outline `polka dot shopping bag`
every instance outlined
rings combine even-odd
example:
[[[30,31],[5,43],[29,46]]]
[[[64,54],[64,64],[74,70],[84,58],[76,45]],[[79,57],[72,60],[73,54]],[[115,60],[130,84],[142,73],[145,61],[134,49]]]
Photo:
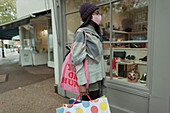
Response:
[[[90,101],[82,101],[82,103],[73,104],[76,102],[80,95],[79,95],[77,99],[75,101],[71,106],[67,106],[56,109],[56,113],[111,113],[109,106],[108,101],[106,97],[97,99],[95,100],[91,100],[90,98]]]

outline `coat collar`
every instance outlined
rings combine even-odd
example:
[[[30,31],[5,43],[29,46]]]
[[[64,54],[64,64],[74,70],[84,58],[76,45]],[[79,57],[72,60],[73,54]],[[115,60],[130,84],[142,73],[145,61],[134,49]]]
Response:
[[[90,25],[88,25],[88,26],[80,28],[81,29],[86,31],[87,33],[97,36],[97,38],[101,39],[100,38],[100,37],[97,32],[96,32],[94,27]]]

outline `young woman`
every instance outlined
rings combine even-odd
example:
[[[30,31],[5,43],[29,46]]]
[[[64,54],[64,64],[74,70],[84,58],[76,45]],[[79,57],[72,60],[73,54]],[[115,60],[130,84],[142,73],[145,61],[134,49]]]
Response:
[[[101,96],[101,88],[103,84],[103,80],[105,77],[104,63],[103,54],[103,50],[102,46],[100,30],[99,25],[101,21],[101,16],[99,13],[99,8],[95,5],[88,3],[83,3],[80,8],[79,12],[83,22],[84,22],[77,30],[75,34],[74,43],[72,51],[72,64],[76,65],[76,73],[78,80],[79,87],[79,91],[82,96],[82,100],[89,100],[87,96],[85,95],[90,94],[88,95],[92,98],[90,99],[95,99]],[[84,71],[83,62],[85,58],[86,58],[88,62],[89,82],[89,87],[88,90],[85,86],[85,85],[87,82]],[[85,31],[86,33],[86,46],[85,43],[85,33],[78,29],[81,29]]]

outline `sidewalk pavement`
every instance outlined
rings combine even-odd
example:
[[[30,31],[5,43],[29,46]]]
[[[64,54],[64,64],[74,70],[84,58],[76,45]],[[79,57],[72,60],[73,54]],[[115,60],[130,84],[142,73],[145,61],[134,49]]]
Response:
[[[18,63],[19,54],[16,52],[12,52],[8,57],[4,58],[0,58],[0,75],[5,74],[9,74],[8,79],[9,80],[3,83],[0,83],[0,113],[55,113],[55,109],[59,107],[64,103],[68,103],[68,98],[65,98],[59,95],[54,92],[54,70],[53,68],[49,68],[45,65],[37,66],[29,66],[21,67]]]
[[[1,100],[0,107],[0,113],[54,113],[56,112],[55,109],[62,106],[63,103],[68,103],[68,99],[61,96],[60,96],[54,92],[54,86],[53,88],[54,82],[54,78],[52,78],[30,85],[22,87],[20,87],[17,89],[11,90],[4,93],[0,94],[0,102]]]

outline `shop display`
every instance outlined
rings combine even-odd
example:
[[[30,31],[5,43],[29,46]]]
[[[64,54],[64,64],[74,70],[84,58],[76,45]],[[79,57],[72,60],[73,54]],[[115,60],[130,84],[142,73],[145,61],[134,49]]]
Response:
[[[144,83],[145,84],[146,83],[147,73],[144,73],[140,79],[140,83]]]
[[[107,59],[107,63],[106,72],[106,76],[110,76],[110,59]]]
[[[110,55],[104,55],[104,59],[110,59]]]
[[[135,55],[128,55],[126,58],[126,59],[131,60],[135,60]]]
[[[139,78],[140,78],[140,74],[137,72],[133,70],[130,72],[128,72],[128,82],[133,82],[134,83],[138,82]]]
[[[119,58],[124,59],[126,55],[126,52],[124,51],[114,51],[113,56],[116,57],[121,57]]]
[[[118,77],[118,75],[116,69],[116,59],[118,58],[113,58],[112,61],[112,76],[114,77]],[[109,78],[110,74],[110,59],[107,59],[107,63],[106,72],[106,76],[108,76]]]
[[[118,48],[125,48],[126,46],[126,44],[118,43],[120,44],[115,44],[115,47]],[[115,41],[125,41],[125,38],[119,38]]]
[[[146,32],[142,32],[142,33],[134,36],[131,36],[131,40],[135,40],[133,41],[138,40],[136,41],[143,40],[147,40],[146,34],[143,34],[144,33]],[[146,48],[146,43],[141,43],[135,44],[137,43],[133,43],[129,45],[131,46],[129,47],[134,48]],[[140,35],[142,34],[142,36]]]
[[[145,48],[146,46],[146,44],[145,43],[137,44],[133,43],[135,44],[130,44],[130,47],[133,48]]]
[[[121,77],[125,77],[125,72],[123,70],[119,72],[118,77],[120,78]]]
[[[121,77],[126,78],[128,74],[128,72],[130,72],[134,70],[137,70],[137,65],[133,63],[127,63],[119,62],[118,65],[117,69],[118,67],[117,71],[118,69],[118,77],[120,78]]]
[[[102,28],[102,34],[101,34],[103,42],[104,41],[109,41],[108,36],[107,38],[107,33],[106,28]]]
[[[135,72],[137,77],[137,73],[140,73],[141,76],[138,78],[142,78],[142,74],[147,71],[147,55],[147,43],[148,17],[148,6],[147,4],[143,5],[136,5],[140,3],[140,2],[133,1],[128,1],[122,0],[124,1],[119,1],[111,4],[113,5],[107,4],[98,7],[101,13],[102,11],[102,20],[100,25],[101,37],[103,44],[103,55],[105,62],[105,72],[107,77],[114,77],[114,79],[121,78],[120,81],[127,81],[128,79],[128,74],[130,75],[136,75],[134,74],[128,72],[130,72],[135,68]],[[66,15],[67,25],[67,42],[71,43],[73,39],[73,35],[75,31],[82,22],[79,18],[79,14],[77,12],[72,14]],[[72,22],[73,17],[75,19],[76,17],[76,20],[73,24]],[[110,75],[110,74],[112,70],[112,75]],[[112,53],[112,58],[110,57],[111,55]],[[73,9],[70,7],[69,5],[70,9]],[[110,9],[112,6],[112,10]],[[129,76],[132,77],[134,76]],[[141,82],[136,82],[139,83]]]
[[[118,77],[121,78],[126,78],[126,74],[127,70],[126,72],[126,66],[123,64],[118,64]]]
[[[139,59],[139,60],[143,61],[147,61],[147,56],[144,57]]]
[[[144,81],[139,82],[137,81],[141,78],[140,76],[146,69],[145,70],[146,63],[140,61],[147,61],[147,56],[143,57],[144,58],[140,57],[144,54],[147,54],[147,50],[146,52],[143,48],[147,48],[147,43],[144,43],[141,41],[145,41],[147,40],[147,26],[144,21],[143,28],[142,30],[141,28],[142,26],[133,19],[136,18],[137,13],[136,15],[135,13],[127,17],[123,17],[120,22],[121,23],[119,29],[115,30],[114,28],[113,33],[113,41],[115,41],[118,43],[113,44],[113,57],[118,57],[120,58],[119,61],[116,61],[117,69],[116,69],[118,73],[117,74],[119,79],[122,79],[124,82],[126,78],[128,81],[129,82],[137,83],[141,83]],[[133,43],[133,41],[140,41],[142,42],[142,43]],[[132,43],[124,43],[127,41],[132,41]],[[136,30],[136,25],[139,24],[138,28]],[[119,49],[122,51],[124,51],[124,55],[123,52],[118,51]],[[140,69],[138,69],[138,64]],[[123,42],[122,44],[121,41]],[[114,24],[113,26],[115,26]]]

